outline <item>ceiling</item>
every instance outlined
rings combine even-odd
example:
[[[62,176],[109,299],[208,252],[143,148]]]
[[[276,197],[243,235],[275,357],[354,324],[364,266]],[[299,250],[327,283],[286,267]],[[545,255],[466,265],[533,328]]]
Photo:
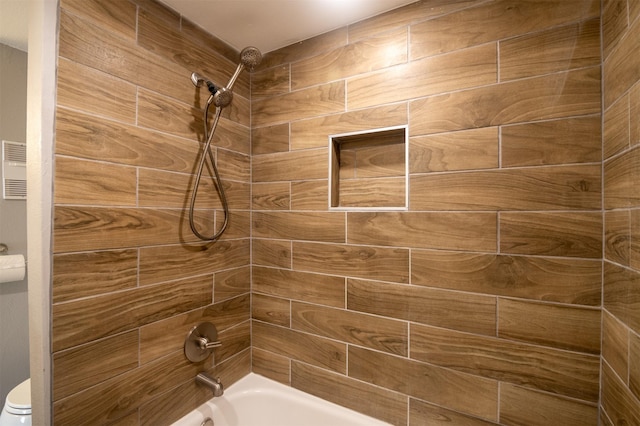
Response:
[[[160,1],[238,50],[250,45],[257,47],[264,53],[283,47],[416,1],[417,0],[160,0]],[[27,51],[27,0],[0,0],[0,43]]]

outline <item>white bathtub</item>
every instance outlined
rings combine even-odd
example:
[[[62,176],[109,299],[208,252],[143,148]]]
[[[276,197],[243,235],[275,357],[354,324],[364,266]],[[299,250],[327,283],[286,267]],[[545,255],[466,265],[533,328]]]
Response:
[[[388,426],[389,424],[324,400],[256,374],[251,373],[226,389],[222,397],[213,398],[173,424],[173,426],[199,426],[208,418],[212,418],[215,426],[376,426]]]

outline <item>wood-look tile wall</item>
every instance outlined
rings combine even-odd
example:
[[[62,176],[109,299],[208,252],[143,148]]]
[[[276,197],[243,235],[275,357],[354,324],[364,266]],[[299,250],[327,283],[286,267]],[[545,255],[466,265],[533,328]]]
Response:
[[[603,233],[601,155],[600,0],[467,0],[451,1],[425,0],[268,54],[252,77],[252,370],[397,425],[450,424],[596,425],[598,421]],[[409,212],[328,210],[328,135],[400,125],[409,125]],[[604,297],[612,300],[605,326],[629,346],[640,347],[639,339],[623,339],[617,329],[638,327],[629,302],[613,299],[636,290],[629,275],[615,269]],[[621,178],[635,165],[632,153],[611,163],[613,203],[634,190]],[[620,229],[633,229],[634,213],[623,217],[614,206],[609,239],[617,244],[608,250],[633,257],[634,244],[623,250]],[[635,395],[638,366],[629,365],[628,401]],[[612,366],[626,365],[622,348],[611,348]],[[605,373],[606,384],[618,392],[617,376]],[[637,40],[637,25],[629,30],[628,39]],[[370,184],[365,197],[380,189]],[[633,55],[625,49],[619,57]],[[616,91],[626,94],[631,86]]]
[[[605,227],[603,313],[601,419],[603,425],[640,424],[640,306],[638,302],[640,298],[640,264],[638,260],[639,214],[640,200],[638,196],[640,145],[640,59],[637,53],[640,49],[640,3],[633,0],[604,0],[602,9],[604,114],[603,143],[604,165],[604,223]]]
[[[54,201],[52,342],[53,358],[53,416],[55,424],[127,424],[156,425],[169,424],[211,397],[211,391],[195,384],[194,377],[200,370],[221,376],[227,386],[250,371],[250,181],[249,76],[245,73],[238,81],[234,103],[221,118],[214,144],[231,210],[231,225],[222,239],[214,244],[198,243],[189,230],[186,210],[202,133],[202,111],[206,90],[196,90],[189,79],[193,70],[224,84],[236,68],[237,52],[152,0],[62,0],[60,14],[60,41],[57,94]],[[216,324],[223,346],[215,351],[216,367],[211,359],[198,363],[189,363],[183,353],[184,337],[194,325],[207,320]],[[196,219],[201,230],[210,233],[213,219],[221,221],[220,203],[210,179],[205,175],[197,204]]]

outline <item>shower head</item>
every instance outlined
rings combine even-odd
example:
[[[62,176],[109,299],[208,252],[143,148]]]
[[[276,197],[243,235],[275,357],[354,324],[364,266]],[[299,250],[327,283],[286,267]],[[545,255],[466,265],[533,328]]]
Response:
[[[199,87],[204,83],[206,84],[212,96],[215,95],[219,88],[214,85],[210,80],[206,79],[195,72],[194,71],[191,75],[191,80],[194,85],[194,86]]]
[[[250,46],[243,49],[240,54],[240,61],[242,65],[250,71],[262,61],[262,55],[259,49],[252,46]]]

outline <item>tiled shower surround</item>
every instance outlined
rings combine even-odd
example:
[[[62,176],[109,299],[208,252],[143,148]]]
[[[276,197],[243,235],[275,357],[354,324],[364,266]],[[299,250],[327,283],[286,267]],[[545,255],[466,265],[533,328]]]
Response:
[[[193,381],[198,370],[220,375],[227,387],[250,370],[397,425],[579,425],[640,424],[640,305],[638,221],[640,66],[640,7],[636,1],[564,0],[430,0],[417,3],[267,54],[254,74],[243,73],[214,138],[216,156],[232,211],[230,228],[220,241],[206,245],[195,240],[188,228],[186,209],[202,131],[202,110],[207,94],[194,88],[188,77],[195,70],[223,85],[236,68],[238,53],[152,0],[61,0],[55,157],[52,337],[54,420],[56,424],[167,425],[211,396]],[[328,209],[329,135],[400,125],[409,126],[409,208],[405,211],[339,211]],[[343,166],[355,176],[350,201],[383,202],[393,195],[387,185],[396,155],[382,147],[344,156]],[[212,361],[190,364],[181,351],[186,333],[201,320],[216,323],[223,344]],[[197,218],[203,230],[214,213],[221,223],[220,205],[207,188],[198,204]]]

